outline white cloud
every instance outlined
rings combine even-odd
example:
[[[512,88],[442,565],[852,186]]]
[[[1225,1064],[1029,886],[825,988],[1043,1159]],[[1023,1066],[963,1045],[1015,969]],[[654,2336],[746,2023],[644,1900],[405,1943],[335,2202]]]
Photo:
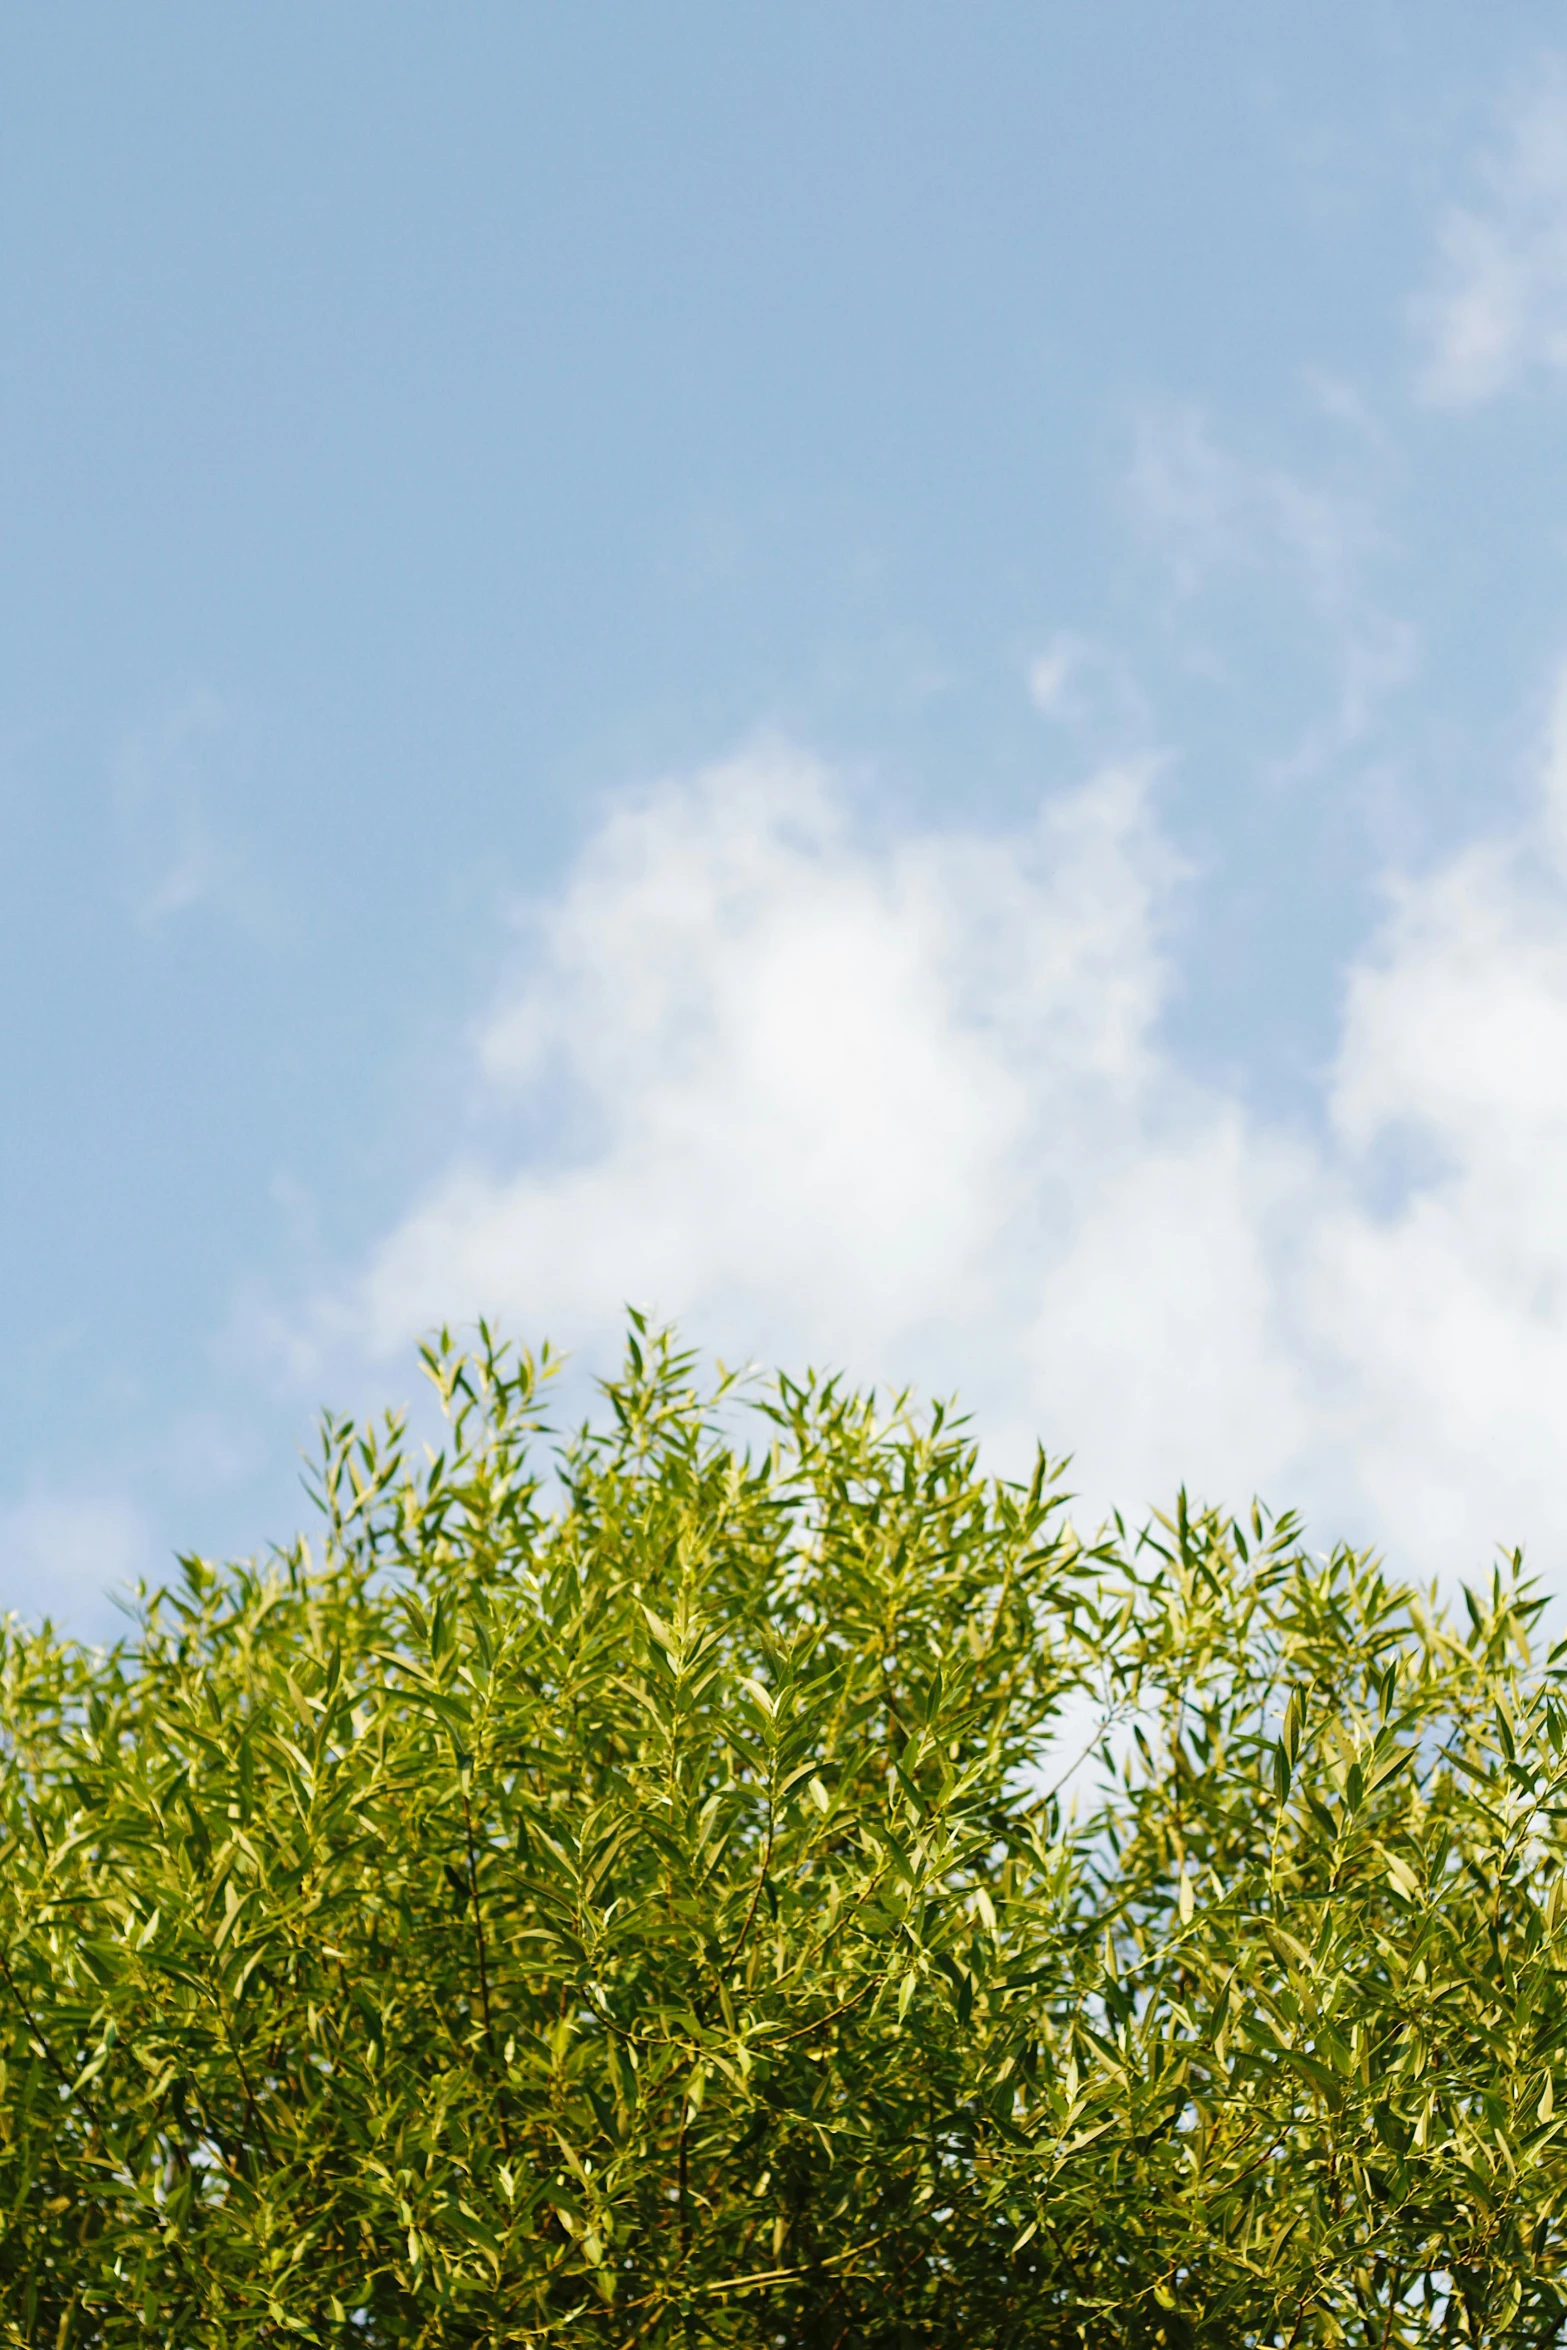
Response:
[[[1004,1231],[1036,1205],[1042,1168],[1023,1169],[1041,1095],[1104,1106],[1140,1095],[1146,1029],[1160,992],[1149,917],[1171,861],[1142,818],[1145,775],[1123,770],[1048,814],[1028,839],[916,838],[878,856],[857,845],[830,778],[810,762],[777,750],[735,762],[620,811],[588,849],[561,902],[540,918],[541,970],[495,1012],[479,1043],[482,1081],[501,1096],[565,1079],[575,1122],[597,1138],[583,1157],[534,1161],[507,1175],[474,1163],[458,1167],[382,1249],[362,1296],[373,1338],[389,1345],[415,1321],[484,1298],[537,1324],[640,1297],[841,1354],[884,1351],[920,1323],[989,1312]]]
[[[861,1375],[959,1387],[1004,1456],[1019,1460],[1035,1432],[1075,1453],[1089,1510],[1167,1500],[1179,1478],[1214,1496],[1305,1502],[1320,1532],[1377,1539],[1431,1570],[1483,1566],[1495,1540],[1529,1538],[1547,1561],[1567,1538],[1567,1491],[1557,1469],[1567,1398],[1567,715],[1537,815],[1520,838],[1477,846],[1390,892],[1385,923],[1351,973],[1318,1140],[1274,1127],[1181,1070],[1159,1032],[1175,976],[1165,940],[1182,870],[1160,830],[1147,766],[1107,770],[1015,834],[933,833],[868,845],[830,773],[784,748],[749,755],[621,806],[588,845],[557,900],[536,911],[531,959],[481,1027],[473,1067],[478,1108],[530,1116],[530,1144],[468,1151],[411,1210],[317,1325],[383,1354],[432,1321],[481,1311],[602,1355],[624,1299],[649,1302],[729,1357],[834,1360]]]
[[[1415,324],[1426,349],[1421,388],[1434,403],[1455,408],[1473,407],[1506,392],[1536,367],[1557,375],[1567,370],[1567,62],[1548,58],[1506,109],[1500,140],[1481,161],[1479,201],[1449,208],[1441,224],[1434,280],[1415,304]]]
[[[1396,889],[1381,939],[1352,975],[1329,1107],[1350,1163],[1365,1166],[1381,1148],[1412,1150],[1422,1171],[1393,1215],[1343,1207],[1321,1221],[1315,1276],[1315,1313],[1355,1378],[1355,1412],[1345,1425],[1360,1454],[1364,1486],[1377,1516],[1440,1548],[1456,1524],[1477,1541],[1482,1513],[1498,1537],[1563,1539],[1567,1526],[1560,1462],[1567,1425],[1567,866],[1567,696],[1561,698],[1537,814],[1519,836],[1474,845],[1423,881]]]
[[[109,1594],[125,1590],[152,1568],[153,1546],[146,1523],[136,1506],[122,1497],[37,1493],[0,1510],[0,1614],[14,1610],[32,1619],[46,1615],[78,1637],[112,1639],[126,1627]]]

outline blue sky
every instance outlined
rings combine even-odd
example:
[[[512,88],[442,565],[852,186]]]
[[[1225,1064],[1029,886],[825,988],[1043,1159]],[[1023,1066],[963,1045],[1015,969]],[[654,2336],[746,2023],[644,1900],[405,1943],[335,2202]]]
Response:
[[[1559,1573],[1567,1530],[1558,1467],[1567,1372],[1567,45],[1544,5],[993,7],[342,6],[11,9],[0,22],[0,1312],[0,1599],[100,1629],[104,1586],[187,1547],[246,1552],[292,1530],[314,1410],[407,1397],[417,1333],[484,1308],[607,1366],[623,1299],[646,1301],[731,1357],[829,1360],[969,1397],[1004,1461],[1039,1434],[1077,1457],[1085,1510],[1255,1489],[1435,1572],[1474,1569],[1502,1539]]]

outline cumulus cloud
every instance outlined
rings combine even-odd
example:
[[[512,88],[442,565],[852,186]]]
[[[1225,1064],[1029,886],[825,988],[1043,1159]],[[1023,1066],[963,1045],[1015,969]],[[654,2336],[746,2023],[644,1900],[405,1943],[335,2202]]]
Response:
[[[1535,368],[1557,376],[1567,370],[1567,61],[1546,60],[1505,111],[1499,139],[1481,161],[1476,202],[1450,207],[1442,221],[1433,280],[1415,304],[1415,322],[1425,349],[1421,388],[1435,404],[1456,408],[1474,407],[1509,390]]]
[[[472,1143],[390,1233],[317,1327],[385,1353],[434,1320],[485,1310],[600,1356],[626,1298],[675,1316],[727,1357],[833,1361],[867,1376],[962,1390],[1004,1458],[1020,1463],[1034,1435],[1075,1453],[1084,1514],[1166,1500],[1180,1478],[1207,1495],[1305,1502],[1322,1534],[1378,1539],[1432,1571],[1483,1567],[1495,1541],[1528,1538],[1547,1562],[1567,1538],[1567,1497],[1557,1468],[1567,1386],[1567,714],[1529,828],[1389,887],[1385,919],[1346,979],[1342,1029],[1314,1133],[1284,1130],[1181,1069],[1160,1028],[1179,975],[1169,940],[1184,873],[1158,821],[1156,771],[1134,762],[1101,772],[1019,831],[867,839],[834,775],[787,747],[750,754],[624,803],[589,842],[556,900],[533,910],[530,953],[477,1034],[472,1085],[491,1140]]]
[[[1362,1170],[1390,1151],[1416,1167],[1394,1211],[1380,1216],[1353,1204],[1324,1219],[1317,1250],[1316,1314],[1354,1381],[1345,1435],[1359,1446],[1363,1482],[1380,1521],[1398,1520],[1437,1546],[1452,1525],[1476,1529],[1483,1508],[1497,1534],[1562,1540],[1567,1524],[1560,1466],[1567,1429],[1567,821],[1567,696],[1561,698],[1537,813],[1518,837],[1478,843],[1420,882],[1396,887],[1381,937],[1352,975],[1329,1107],[1348,1162]]]
[[[753,1326],[781,1342],[878,1355],[918,1325],[989,1312],[1006,1232],[1038,1207],[1041,1184],[1068,1180],[1067,1132],[1035,1133],[1043,1097],[1102,1122],[1142,1096],[1147,1027],[1161,990],[1153,917],[1172,859],[1145,819],[1146,771],[1123,768],[1050,810],[1025,837],[923,836],[876,853],[855,840],[844,797],[816,763],[781,749],[734,761],[620,810],[590,844],[558,904],[539,913],[534,968],[483,1028],[476,1062],[491,1095],[549,1099],[575,1153],[541,1152],[511,1173],[473,1162],[458,1167],[382,1248],[362,1292],[371,1335],[386,1344],[460,1294],[548,1320],[579,1316],[589,1298],[642,1297]]]

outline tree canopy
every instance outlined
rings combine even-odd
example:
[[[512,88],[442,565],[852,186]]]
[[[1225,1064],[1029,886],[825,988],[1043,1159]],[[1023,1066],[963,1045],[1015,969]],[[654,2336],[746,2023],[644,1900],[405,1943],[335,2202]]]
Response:
[[[563,1443],[544,1432],[541,1366],[491,1338],[426,1356],[448,1420],[444,1450],[417,1448],[403,1423],[325,1422],[315,1539],[240,1566],[190,1560],[109,1654],[11,1623],[0,1660],[0,2338],[17,2345],[632,2345],[955,2346],[1550,2343],[1567,2322],[1563,1656],[1534,1650],[1543,1603],[1512,1561],[1450,1611],[1354,1550],[1313,1555],[1292,1519],[1177,1506],[1142,1532],[1079,1536],[1045,1457],[1025,1484],[986,1477],[966,1426],[821,1380],[707,1384],[672,1339],[637,1323],[599,1422]]]

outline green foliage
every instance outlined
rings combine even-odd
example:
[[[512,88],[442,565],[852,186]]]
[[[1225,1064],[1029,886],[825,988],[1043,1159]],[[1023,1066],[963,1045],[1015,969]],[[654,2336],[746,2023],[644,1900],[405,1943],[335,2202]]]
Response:
[[[0,2339],[21,2345],[502,2344],[874,2346],[1550,2342],[1567,2321],[1563,1824],[1567,1699],[1557,1658],[1529,1661],[1540,1599],[1501,1575],[1457,1623],[1359,1554],[1310,1557],[1290,1522],[1188,1515],[1087,1549],[1072,1535],[1044,1460],[1027,1489],[982,1479],[967,1434],[818,1383],[699,1398],[688,1359],[637,1323],[604,1429],[541,1454],[535,1365],[495,1345],[428,1356],[450,1423],[445,1452],[417,1459],[402,1429],[325,1428],[321,1547],[221,1571],[195,1560],[108,1659],[12,1626],[0,1658]],[[1103,1761],[1078,1815],[1050,1790],[1074,1722]]]

